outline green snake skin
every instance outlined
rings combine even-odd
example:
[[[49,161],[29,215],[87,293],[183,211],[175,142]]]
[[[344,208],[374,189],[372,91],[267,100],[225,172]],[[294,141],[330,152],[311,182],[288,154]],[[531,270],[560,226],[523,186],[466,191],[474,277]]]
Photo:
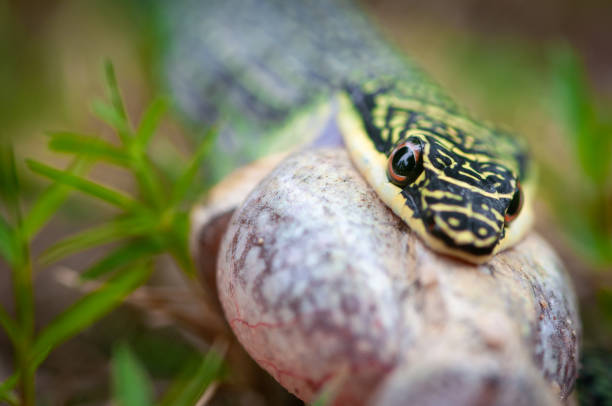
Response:
[[[484,262],[498,251],[516,243],[529,227],[532,213],[528,208],[532,184],[526,152],[515,137],[492,126],[472,119],[414,64],[383,39],[375,27],[355,5],[347,1],[279,1],[223,1],[191,2],[167,6],[169,46],[164,64],[169,86],[180,107],[193,122],[220,122],[222,147],[229,151],[226,160],[232,165],[255,157],[249,154],[297,117],[312,114],[312,107],[325,101],[334,106],[327,113],[334,126],[306,125],[306,132],[321,133],[335,129],[340,132],[355,164],[384,202],[435,250],[476,263]],[[396,167],[405,171],[409,162],[409,182],[394,172]],[[402,164],[394,157],[396,153],[407,154]]]
[[[453,106],[453,102],[416,67],[381,38],[375,27],[354,4],[348,1],[317,1],[276,0],[266,1],[213,0],[205,1],[166,2],[163,12],[166,20],[172,23],[165,29],[168,44],[163,67],[171,92],[176,98],[181,109],[192,121],[204,123],[222,121],[226,132],[222,138],[244,141],[246,137],[253,139],[263,138],[321,98],[327,97],[348,81],[358,83],[368,78],[381,76],[400,77],[416,85],[414,90],[432,103]],[[248,154],[241,145],[232,145],[233,153]]]

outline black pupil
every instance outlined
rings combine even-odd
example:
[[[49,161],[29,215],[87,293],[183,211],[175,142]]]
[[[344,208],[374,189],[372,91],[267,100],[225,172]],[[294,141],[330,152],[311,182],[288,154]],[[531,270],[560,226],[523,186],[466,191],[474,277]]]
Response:
[[[513,216],[517,213],[520,207],[520,202],[521,198],[520,193],[520,189],[517,189],[513,196],[513,197],[508,207],[507,212],[508,215]]]
[[[397,175],[404,176],[409,176],[414,169],[416,165],[416,161],[412,150],[408,146],[404,146],[395,152],[393,159],[392,164],[393,169]]]

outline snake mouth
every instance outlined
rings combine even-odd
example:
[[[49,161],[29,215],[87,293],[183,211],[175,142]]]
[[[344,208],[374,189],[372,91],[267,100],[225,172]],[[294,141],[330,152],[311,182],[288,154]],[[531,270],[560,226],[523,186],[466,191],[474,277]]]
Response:
[[[457,225],[450,224],[449,219],[456,218],[440,213],[435,213],[431,210],[426,210],[423,214],[422,219],[425,231],[432,237],[441,242],[448,249],[450,253],[458,251],[468,253],[476,257],[480,257],[484,258],[492,255],[501,238],[503,232],[503,228],[496,230],[489,225],[474,219],[464,219],[463,225],[460,221]]]

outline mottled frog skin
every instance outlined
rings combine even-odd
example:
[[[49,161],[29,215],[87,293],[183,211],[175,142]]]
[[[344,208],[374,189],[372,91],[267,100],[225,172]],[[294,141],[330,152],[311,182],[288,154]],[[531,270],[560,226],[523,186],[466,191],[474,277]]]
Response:
[[[196,231],[200,247],[206,246],[205,231],[224,213],[232,213],[218,251],[217,265],[206,272],[215,274],[219,298],[233,332],[250,355],[283,386],[309,404],[323,389],[338,388],[334,405],[540,405],[557,405],[570,394],[577,374],[580,325],[572,284],[561,262],[549,245],[533,231],[513,249],[498,253],[489,262],[477,266],[440,255],[428,248],[409,227],[384,204],[351,162],[346,149],[318,148],[292,154],[265,176],[237,206],[228,206],[221,190],[232,191],[234,185],[219,185],[213,194],[218,197],[199,209]],[[242,178],[239,172],[222,183]],[[200,249],[201,256],[210,251]]]

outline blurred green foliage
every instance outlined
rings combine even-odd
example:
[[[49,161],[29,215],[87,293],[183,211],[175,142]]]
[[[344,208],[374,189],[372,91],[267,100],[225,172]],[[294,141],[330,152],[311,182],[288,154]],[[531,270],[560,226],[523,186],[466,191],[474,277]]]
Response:
[[[12,145],[7,139],[0,143],[0,196],[2,203],[0,214],[0,256],[11,267],[16,314],[14,318],[0,306],[0,324],[13,344],[16,354],[14,375],[0,385],[0,399],[10,404],[30,406],[35,403],[35,372],[51,351],[71,337],[84,330],[121,303],[126,296],[147,281],[153,270],[156,254],[169,254],[188,278],[191,286],[196,286],[195,269],[188,251],[189,211],[192,185],[197,185],[198,170],[209,151],[214,137],[214,132],[210,131],[183,167],[177,179],[166,179],[147,153],[148,145],[166,109],[164,99],[156,99],[146,110],[138,126],[133,128],[125,110],[112,65],[108,63],[106,67],[110,104],[99,102],[94,105],[94,111],[115,129],[120,141],[119,145],[104,141],[99,137],[69,132],[50,133],[49,148],[74,155],[73,163],[65,170],[59,170],[35,160],[27,160],[31,170],[54,181],[24,213],[22,205],[18,172]],[[105,243],[123,241],[118,247],[83,273],[84,278],[109,277],[95,290],[85,295],[65,310],[38,333],[34,328],[34,300],[33,275],[34,269],[70,255]],[[53,244],[38,258],[32,258],[30,251],[31,241],[64,202],[71,190],[76,190],[118,208],[119,212],[114,219]],[[147,395],[150,384],[145,373],[126,347],[118,347],[114,355],[115,399],[121,404],[149,404],[152,395]],[[180,379],[168,395],[171,399],[183,398],[185,402],[172,404],[194,404],[209,384],[218,377],[223,358],[210,351],[189,379]],[[92,164],[103,162],[123,167],[135,178],[139,193],[134,197],[88,179],[85,175]],[[127,380],[133,385],[129,386],[123,380]]]
[[[112,368],[114,400],[118,406],[150,406],[153,402],[153,387],[145,369],[126,344],[119,344],[113,351]]]
[[[563,46],[555,49],[552,55],[553,69],[553,98],[556,109],[556,117],[567,139],[575,161],[566,166],[569,171],[578,171],[577,176],[571,176],[566,173],[549,171],[550,181],[549,189],[554,191],[550,203],[556,209],[559,220],[567,230],[567,234],[572,242],[589,261],[600,266],[612,265],[612,113],[601,111],[597,96],[590,85],[583,64],[571,48]]]
[[[39,332],[34,331],[34,304],[33,273],[36,262],[32,260],[30,252],[31,241],[54,213],[67,196],[68,190],[65,186],[58,184],[51,185],[38,199],[29,211],[23,212],[20,196],[19,180],[11,144],[5,141],[0,144],[0,187],[0,194],[3,203],[4,216],[0,218],[0,238],[1,256],[12,269],[13,293],[15,300],[15,318],[11,317],[4,308],[0,308],[0,323],[11,341],[15,351],[15,373],[7,380],[0,385],[0,399],[11,404],[34,405],[34,377],[36,369],[45,359],[50,351],[75,334],[84,329],[122,302],[123,298],[146,280],[150,273],[150,268],[136,267],[110,280],[100,288],[88,294],[63,312]],[[81,165],[75,165],[66,173],[73,173],[80,169]],[[12,390],[15,386],[19,387],[18,395]]]
[[[581,358],[582,366],[577,384],[577,388],[578,398],[581,405],[598,405],[607,406],[612,405],[612,354],[605,352],[591,349],[587,349]]]
[[[200,400],[211,384],[223,374],[223,359],[220,347],[215,346],[203,357],[197,356],[189,361],[158,403],[159,406],[193,406]],[[112,363],[113,385],[113,398],[118,406],[149,406],[154,404],[153,384],[141,362],[127,345],[123,343],[114,348]]]
[[[215,343],[204,357],[196,357],[186,364],[182,372],[170,386],[160,401],[158,406],[192,406],[199,402],[202,397],[204,397],[207,390],[214,382],[224,377],[226,372],[224,366],[223,359],[223,355],[226,351],[226,346],[220,343]]]
[[[24,179],[32,175],[19,170],[11,143],[3,139],[15,126],[27,124],[62,101],[65,84],[54,69],[54,50],[30,31],[38,22],[26,20],[30,14],[22,3],[0,0],[0,113],[2,125],[0,155],[0,256],[11,268],[16,311],[14,318],[0,306],[0,323],[15,348],[15,374],[0,385],[0,399],[8,403],[33,404],[34,371],[49,352],[117,306],[126,295],[146,281],[158,255],[170,254],[186,275],[193,276],[195,272],[187,251],[188,209],[198,192],[189,186],[199,175],[196,168],[209,151],[214,133],[208,135],[190,163],[184,166],[152,156],[150,140],[168,104],[165,99],[154,100],[135,129],[129,121],[111,67],[106,68],[110,85],[110,103],[99,102],[94,105],[94,113],[115,128],[121,142],[115,144],[95,135],[59,131],[49,135],[49,149],[77,156],[65,171],[31,159],[27,165],[35,172],[54,181],[33,200]],[[437,52],[439,66],[452,66],[455,77],[447,85],[465,86],[465,95],[480,91],[487,117],[520,126],[524,117],[513,121],[517,106],[529,104],[541,97],[557,108],[552,121],[564,131],[559,143],[570,145],[570,160],[556,167],[541,162],[544,195],[572,244],[582,256],[597,266],[608,267],[612,264],[612,114],[606,112],[588,77],[580,58],[568,47],[555,48],[550,62],[536,56],[542,50],[520,41],[518,34],[503,42],[497,35],[487,39],[482,34],[466,39],[453,36],[447,48]],[[177,378],[164,400],[167,405],[181,396],[196,401],[208,384],[222,375],[220,352],[201,359],[193,347],[169,349],[169,342],[149,337],[114,348],[112,359],[113,397],[118,404],[152,401],[151,379]],[[112,251],[83,271],[83,279],[104,279],[101,287],[85,296],[39,332],[34,331],[34,308],[33,273],[50,262],[109,243],[117,244]],[[97,13],[119,14],[132,25],[132,36],[124,40],[137,43],[138,55],[133,55],[152,89],[161,81],[156,70],[164,43],[162,16],[157,15],[154,0],[97,0],[88,4]],[[39,257],[32,258],[31,242],[64,204],[70,190],[77,190],[115,209],[118,214],[106,222],[52,245]],[[610,391],[610,357],[600,352],[586,356],[579,386],[582,403],[591,404]],[[98,161],[123,169],[135,178],[138,191],[133,196],[90,180],[85,174]],[[597,286],[596,304],[603,316],[600,328],[612,325],[612,290]],[[438,28],[431,29],[412,46],[430,49],[433,36],[442,31]],[[553,92],[547,93],[549,62],[553,69]],[[43,7],[77,2],[55,0]],[[179,361],[193,359],[182,373]],[[152,355],[162,347],[172,356]],[[77,210],[86,210],[90,206],[80,199]],[[326,403],[330,396],[326,391],[317,402]],[[82,64],[81,59],[68,63]]]
[[[33,160],[26,161],[31,170],[56,182],[67,185],[85,194],[116,207],[120,212],[114,219],[65,239],[49,248],[42,256],[43,262],[52,262],[71,254],[103,244],[119,241],[125,242],[83,273],[84,278],[99,277],[160,253],[170,253],[182,270],[191,277],[196,274],[188,249],[189,211],[191,206],[185,199],[196,185],[201,185],[194,180],[198,175],[198,170],[211,148],[215,133],[211,130],[203,137],[192,158],[183,168],[178,179],[168,179],[147,153],[150,140],[166,109],[166,102],[162,99],[154,100],[146,110],[139,125],[134,130],[129,121],[120,95],[112,66],[107,64],[106,71],[110,92],[110,104],[95,102],[93,108],[96,114],[115,129],[120,142],[118,146],[95,136],[68,132],[57,132],[49,134],[49,148],[55,151],[71,154],[95,162],[102,162],[128,170],[134,176],[138,189],[138,196],[129,196],[120,191],[68,172],[55,169],[43,163]]]

